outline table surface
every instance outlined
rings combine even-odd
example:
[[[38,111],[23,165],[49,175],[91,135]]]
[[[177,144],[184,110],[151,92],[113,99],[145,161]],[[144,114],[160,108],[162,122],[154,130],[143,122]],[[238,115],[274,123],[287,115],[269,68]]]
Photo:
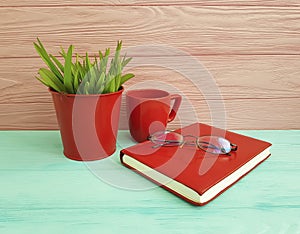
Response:
[[[271,157],[221,195],[205,206],[201,207],[193,206],[124,167],[119,162],[118,151],[122,148],[135,144],[131,141],[127,131],[119,131],[117,144],[118,150],[113,156],[99,161],[86,163],[69,160],[63,156],[59,131],[0,131],[0,153],[1,157],[0,170],[0,233],[127,233],[273,233],[300,233],[300,187],[299,183],[300,167],[300,131],[250,131],[236,131],[236,132],[268,141],[272,143]]]

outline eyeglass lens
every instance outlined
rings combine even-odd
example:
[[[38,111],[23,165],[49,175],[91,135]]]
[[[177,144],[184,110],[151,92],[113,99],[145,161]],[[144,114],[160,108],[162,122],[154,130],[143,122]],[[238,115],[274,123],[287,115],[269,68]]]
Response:
[[[184,142],[183,137],[183,136],[177,133],[173,132],[164,131],[162,132],[158,132],[154,134],[150,137],[150,139],[154,144],[168,146],[176,146],[180,145]]]
[[[213,136],[203,136],[198,138],[197,143],[198,147],[210,153],[217,154],[226,154],[230,152],[231,150],[231,146],[229,141],[221,137]]]

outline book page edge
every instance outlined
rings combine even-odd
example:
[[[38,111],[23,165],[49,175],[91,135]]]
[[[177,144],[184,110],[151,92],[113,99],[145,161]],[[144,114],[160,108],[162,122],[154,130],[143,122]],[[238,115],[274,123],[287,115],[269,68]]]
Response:
[[[238,180],[244,175],[251,171],[254,167],[267,158],[270,154],[270,146],[256,156],[224,179],[210,188],[205,193],[201,195],[197,192],[189,187],[159,172],[148,166],[129,156],[124,154],[122,158],[123,163],[124,163],[135,169],[146,176],[175,192],[188,199],[198,204],[202,204],[208,202],[228,187],[233,184]]]

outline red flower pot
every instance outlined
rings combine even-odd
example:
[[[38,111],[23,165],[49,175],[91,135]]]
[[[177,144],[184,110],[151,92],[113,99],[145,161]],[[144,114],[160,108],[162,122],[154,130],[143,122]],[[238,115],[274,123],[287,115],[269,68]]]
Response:
[[[121,102],[123,87],[117,92],[105,94],[90,95],[63,94],[50,90],[54,104],[64,149],[64,155],[72,160],[85,161],[98,160],[109,156],[115,152],[116,148],[116,142]]]

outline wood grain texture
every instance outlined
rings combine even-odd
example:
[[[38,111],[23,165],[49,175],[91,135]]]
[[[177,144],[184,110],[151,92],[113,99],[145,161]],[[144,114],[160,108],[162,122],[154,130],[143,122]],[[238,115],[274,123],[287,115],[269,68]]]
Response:
[[[188,93],[185,97],[174,121],[168,124],[168,129],[173,130],[196,122],[200,122],[229,129],[300,129],[300,124],[299,113],[295,110],[300,108],[300,98],[284,99],[263,99],[259,100],[255,99],[240,99],[224,100],[224,103],[220,100],[206,100]],[[126,107],[125,100],[121,108],[120,125],[120,129],[128,129]]]
[[[176,120],[168,125],[168,129],[174,129],[198,121],[209,124],[219,124],[219,126],[226,126],[227,129],[299,129],[300,125],[299,112],[294,110],[299,109],[300,98],[288,99],[261,99],[263,100],[249,99],[225,100],[223,105],[221,101],[210,101],[201,99],[192,96],[187,102],[184,102],[178,113]],[[30,103],[28,104],[0,104],[0,129],[56,129],[58,128],[52,102],[47,104]],[[120,120],[120,129],[128,129],[126,109],[123,101]],[[190,101],[192,105],[187,105]],[[220,107],[220,109],[214,107]]]
[[[221,56],[217,57],[212,56],[196,57],[198,61],[202,62],[212,75],[212,78],[205,74],[199,74],[199,79],[196,83],[200,83],[200,89],[196,87],[192,80],[173,70],[156,66],[148,66],[134,67],[129,70],[137,76],[126,84],[126,89],[139,88],[159,88],[174,92],[181,93],[186,99],[179,113],[181,123],[178,118],[169,128],[175,128],[182,124],[188,123],[195,120],[190,113],[195,109],[197,118],[202,122],[210,123],[219,112],[211,109],[208,104],[216,100],[220,103],[225,99],[225,110],[227,114],[227,126],[231,129],[291,129],[300,128],[299,112],[300,108],[300,82],[299,59],[295,56],[280,56],[280,60],[275,56]],[[33,78],[39,67],[43,65],[40,59],[2,59],[0,65],[0,77],[5,77],[0,80],[0,129],[56,129],[57,125],[51,97],[46,88]],[[179,58],[158,57],[151,60],[158,64],[167,59],[172,67],[183,60]],[[124,101],[122,109],[120,128],[126,129],[127,125]],[[193,74],[198,67],[187,64],[186,71]],[[216,84],[207,83],[206,79],[211,79]],[[192,104],[189,107],[189,100]]]
[[[198,1],[194,0],[141,0],[79,0],[66,0],[62,1],[54,0],[50,2],[46,0],[12,0],[0,0],[0,6],[11,7],[18,7],[39,6],[43,6],[47,7],[52,6],[64,6],[66,5],[71,6],[94,5],[101,5],[99,6],[107,5],[116,6],[129,5],[138,6],[153,5],[157,6],[172,5],[188,5],[211,6],[272,6],[299,6],[300,4],[298,0],[267,0],[263,1],[255,0],[219,0],[202,0]]]
[[[120,165],[118,158],[118,153],[121,148],[134,144],[128,137],[128,132],[120,132],[118,139],[118,150],[110,159],[98,161],[98,171],[90,171],[89,164],[71,161],[65,158],[62,153],[62,148],[58,131],[2,131],[0,135],[0,174],[1,178],[0,183],[1,188],[0,199],[0,232],[5,234],[16,233],[39,233],[48,234],[69,232],[74,234],[85,233],[93,234],[104,233],[137,233],[137,230],[143,230],[143,233],[197,233],[201,230],[206,233],[299,233],[300,229],[299,222],[300,204],[299,195],[299,155],[295,153],[300,151],[299,139],[300,131],[237,131],[243,134],[273,143],[271,150],[272,156],[213,201],[204,207],[194,207],[159,187],[137,191],[127,185],[134,185],[146,188],[154,186],[149,181]],[[111,183],[107,181],[114,178]]]
[[[227,126],[231,129],[251,128],[256,129],[292,129],[299,128],[300,94],[299,64],[300,2],[295,0],[242,1],[234,0],[189,1],[127,0],[122,1],[91,0],[59,2],[55,0],[50,3],[44,0],[7,1],[0,0],[1,23],[0,45],[0,129],[57,129],[56,119],[51,99],[45,88],[33,78],[36,74],[39,67],[44,66],[34,50],[32,43],[38,35],[52,54],[58,54],[60,44],[65,47],[74,43],[78,53],[86,52],[95,53],[108,47],[114,47],[117,40],[122,39],[124,43],[124,50],[129,49],[129,55],[143,62],[141,66],[128,69],[136,74],[136,78],[126,84],[126,89],[137,87],[153,87],[181,93],[190,101],[192,106],[183,105],[179,114],[181,122],[189,122],[191,110],[195,107],[199,121],[212,123],[212,109],[207,103],[224,100],[227,114]],[[197,64],[185,62],[189,54],[194,55],[207,69],[211,73],[213,78],[208,77],[207,72],[199,72]],[[162,52],[149,49],[150,44],[161,44],[173,46],[171,50]],[[125,110],[123,105],[120,127],[126,129]],[[179,117],[169,128],[177,128],[180,124]],[[169,68],[160,67],[167,61]],[[138,46],[142,46],[140,51],[134,50]],[[185,51],[184,57],[180,51]],[[194,83],[200,83],[197,88]],[[180,65],[180,69],[175,68]]]
[[[252,98],[265,99],[276,98],[300,98],[300,56],[203,56],[193,57],[200,63],[186,64],[187,59],[183,57],[155,57],[151,58],[151,64],[149,58],[141,59],[142,63],[135,63],[135,59],[132,60],[132,67],[124,71],[133,73],[137,76],[126,84],[126,88],[136,87],[140,88],[161,85],[161,83],[169,84],[183,93],[190,93],[196,97],[208,99],[239,99]],[[39,68],[45,66],[40,58],[12,58],[8,59],[0,59],[0,104],[11,103],[50,103],[50,96],[43,85],[34,78],[37,74]],[[211,91],[203,98],[205,90],[209,88],[210,84],[208,81],[215,84]],[[186,74],[193,74],[199,70],[203,73],[199,73],[194,76],[183,76]],[[170,68],[160,66],[165,61]],[[201,87],[199,89],[195,86],[198,82]],[[183,67],[175,67],[180,63]],[[216,88],[220,93],[214,92]],[[186,73],[180,73],[181,70]]]
[[[8,104],[0,104],[0,129],[58,129],[54,107],[52,103],[44,103],[40,104],[38,103],[30,103]]]
[[[300,54],[297,49],[300,45],[299,37],[300,31],[300,8],[296,7],[281,8],[277,7],[248,7],[238,6],[234,7],[226,6],[204,7],[174,6],[145,6],[141,7],[129,6],[118,6],[114,7],[104,6],[81,6],[83,7],[7,8],[0,8],[2,19],[0,23],[1,30],[0,35],[0,58],[37,56],[32,47],[32,43],[38,35],[52,51],[57,52],[60,45],[66,46],[70,44],[75,43],[79,52],[87,51],[95,52],[106,47],[113,47],[118,39],[122,38],[126,46],[131,46],[162,43],[182,49],[194,55],[243,54]]]

